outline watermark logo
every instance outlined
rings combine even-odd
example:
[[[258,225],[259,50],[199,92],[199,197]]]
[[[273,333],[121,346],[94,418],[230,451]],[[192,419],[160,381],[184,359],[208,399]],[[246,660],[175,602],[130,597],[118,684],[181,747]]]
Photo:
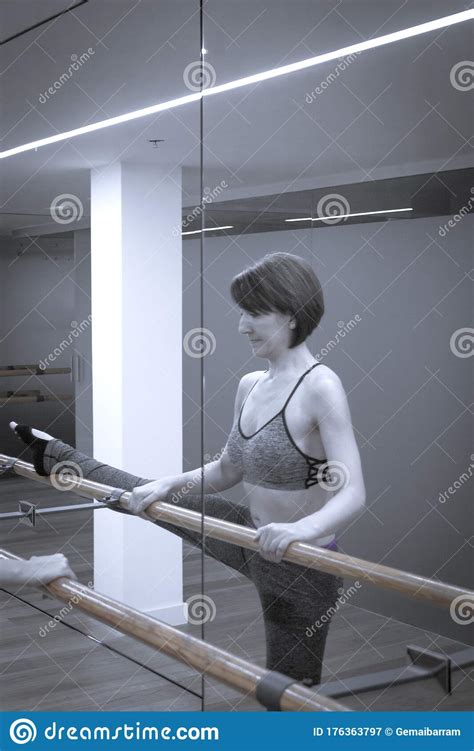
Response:
[[[344,463],[334,460],[325,463],[318,468],[317,477],[319,487],[325,490],[332,491],[338,491],[347,485],[350,475],[348,467]]]
[[[343,195],[333,193],[323,196],[318,202],[316,212],[318,217],[326,224],[335,224],[345,219],[345,215],[350,214],[350,205],[348,201]]]
[[[473,597],[466,594],[462,594],[453,599],[450,605],[450,615],[455,622],[460,625],[470,625],[474,620],[474,601]]]
[[[190,480],[187,481],[185,486],[184,486],[178,491],[172,493],[170,497],[166,499],[167,502],[171,501],[172,503],[177,504],[185,497],[186,497],[191,490],[201,483],[201,477],[197,477],[194,481]]]
[[[438,229],[438,235],[441,237],[445,237],[451,228],[455,227],[464,217],[470,213],[474,205],[474,196],[471,195],[467,201],[467,203],[460,208],[458,212],[451,217],[445,225],[440,225]],[[474,193],[474,187],[471,187],[470,190],[472,195]]]
[[[459,91],[467,91],[474,88],[474,61],[465,60],[457,63],[451,68],[450,75],[450,81],[452,86]]]
[[[315,353],[315,358],[320,362],[325,357],[339,344],[340,340],[344,338],[362,319],[360,315],[356,314],[353,319],[346,323],[342,320],[337,322],[337,329],[336,333],[316,355]]]
[[[79,604],[82,598],[82,595],[75,595],[67,601],[66,605],[61,608],[58,614],[54,615],[52,619],[45,624],[41,626],[38,633],[39,633],[40,638],[44,638],[51,630],[55,628],[58,623],[62,623],[65,617],[73,611],[75,605]],[[93,582],[89,581],[87,585],[89,588],[93,588]]]
[[[10,726],[9,732],[10,738],[15,744],[21,745],[35,741],[37,734],[36,724],[31,720],[27,718],[21,718],[14,721]]]
[[[317,87],[311,92],[306,93],[305,100],[307,104],[309,104],[315,101],[317,96],[323,93],[330,86],[332,82],[338,78],[341,73],[347,69],[352,62],[357,59],[361,52],[357,52],[348,55],[339,62],[323,81],[321,81]]]
[[[44,104],[52,96],[66,84],[71,78],[90,58],[95,52],[92,48],[88,48],[88,50],[79,56],[75,53],[70,56],[71,62],[66,71],[61,74],[57,80],[53,82],[51,86],[41,94],[38,99],[40,104]]]
[[[183,341],[184,350],[190,357],[197,358],[203,357],[209,354],[213,354],[216,348],[216,340],[214,335],[209,329],[203,328],[194,328],[187,332]]]
[[[346,590],[342,587],[338,588],[337,593],[338,591],[339,596],[336,601],[335,605],[327,609],[315,623],[305,629],[306,636],[311,637],[327,624],[328,624],[332,617],[346,601],[350,599],[362,586],[359,580],[356,580],[353,585],[349,586]]]
[[[468,327],[465,327],[458,329],[451,335],[450,342],[450,349],[454,355],[460,358],[466,358],[471,357],[474,353],[474,328]]]
[[[177,491],[175,491],[167,498],[167,502],[171,501],[172,503],[177,504],[194,488],[198,485],[200,485],[205,472],[205,467],[203,467],[202,472],[193,480],[188,480],[184,486]],[[220,450],[221,451],[212,456],[208,453],[203,454],[203,459],[206,465],[218,461],[221,457],[225,447]]]
[[[199,625],[214,620],[216,613],[216,605],[212,598],[206,595],[199,594],[193,595],[186,600],[184,607],[185,617],[187,618],[188,622],[194,625]]]
[[[75,221],[79,221],[83,215],[83,207],[82,203],[78,197],[72,194],[61,194],[54,198],[50,206],[50,213],[53,220],[59,224],[69,224]]]
[[[180,227],[174,227],[171,234],[175,237],[180,236],[183,230],[186,230],[200,215],[204,213],[205,207],[197,206],[183,219]],[[229,187],[226,181],[222,180],[218,185],[211,189],[207,185],[203,190],[202,203],[206,205],[212,203],[215,198],[219,197],[224,190]]]
[[[454,495],[458,489],[468,482],[473,475],[474,465],[474,454],[470,455],[471,462],[468,467],[467,470],[460,474],[458,478],[454,481],[453,485],[451,485],[444,491],[440,492],[437,500],[441,503],[445,503],[448,495]]]
[[[65,460],[57,463],[52,468],[50,477],[51,485],[56,489],[62,491],[71,491],[76,488],[78,483],[83,479],[83,475],[82,470],[79,465],[74,462]]]
[[[204,461],[206,464],[212,462],[218,461],[221,457],[226,447],[222,447],[218,452],[213,455],[212,455],[208,453],[204,453],[203,457]]]
[[[86,329],[90,326],[92,319],[92,313],[88,317],[79,323],[76,321],[71,321],[71,329],[66,339],[63,339],[57,347],[43,359],[39,363],[39,367],[41,370],[45,370],[49,364],[54,362],[73,342],[73,340],[78,338],[83,332]]]
[[[207,62],[194,61],[187,65],[183,73],[183,79],[186,87],[195,92],[214,86],[216,79],[216,72],[213,66]]]

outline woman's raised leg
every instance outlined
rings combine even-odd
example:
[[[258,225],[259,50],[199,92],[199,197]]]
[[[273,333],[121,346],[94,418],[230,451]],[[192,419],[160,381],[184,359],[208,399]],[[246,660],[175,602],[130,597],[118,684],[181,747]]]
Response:
[[[130,491],[136,486],[146,484],[152,480],[137,476],[106,464],[77,450],[71,446],[57,439],[51,439],[43,447],[41,469],[43,474],[48,475],[66,466],[69,472],[76,473],[78,477],[91,480],[103,484]],[[247,524],[246,507],[228,500],[218,495],[206,494],[204,504],[206,515],[243,525]],[[205,552],[217,560],[246,575],[246,565],[242,549],[236,545],[205,537]],[[186,530],[176,525],[160,521],[153,522],[193,545],[202,548],[203,541],[200,531]],[[200,494],[173,494],[167,501],[189,509],[201,513],[203,506]],[[38,464],[38,454],[36,458]]]

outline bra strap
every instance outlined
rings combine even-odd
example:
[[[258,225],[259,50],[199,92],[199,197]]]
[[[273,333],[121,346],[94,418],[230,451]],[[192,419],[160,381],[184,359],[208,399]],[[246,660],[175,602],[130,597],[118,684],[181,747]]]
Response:
[[[299,386],[300,384],[309,372],[315,368],[313,367],[315,367],[321,363],[317,362],[312,366],[304,373],[302,375],[291,392],[284,405],[282,409],[282,413],[283,412],[285,411],[287,406],[293,395]]]
[[[239,420],[246,402],[251,392],[260,380],[262,376],[259,376],[254,382],[244,399],[240,410],[239,416]],[[268,371],[266,370],[263,372],[265,373]]]

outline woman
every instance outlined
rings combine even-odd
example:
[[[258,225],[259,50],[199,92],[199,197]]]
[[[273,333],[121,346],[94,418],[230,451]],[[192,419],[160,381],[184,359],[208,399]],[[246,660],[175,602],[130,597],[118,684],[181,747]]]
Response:
[[[225,449],[219,459],[204,466],[204,505],[200,497],[201,468],[150,482],[97,462],[52,437],[12,423],[18,435],[33,447],[36,471],[48,475],[58,462],[76,463],[85,478],[133,491],[126,506],[133,514],[141,514],[154,500],[166,501],[235,523],[257,528],[258,553],[207,537],[204,551],[253,580],[262,604],[267,650],[267,667],[312,685],[320,683],[323,655],[332,610],[343,582],[342,578],[281,560],[286,548],[294,540],[338,550],[335,534],[346,526],[365,504],[365,486],[345,392],[338,377],[329,367],[315,361],[304,341],[319,324],[325,309],[320,283],[310,265],[296,255],[274,252],[232,279],[231,294],[240,311],[239,332],[249,338],[254,355],[268,360],[268,370],[249,373],[241,379],[235,400],[234,423]],[[246,504],[236,504],[216,494],[243,480]],[[201,547],[200,535],[163,522],[156,524]],[[341,489],[334,495],[333,468],[343,481]]]

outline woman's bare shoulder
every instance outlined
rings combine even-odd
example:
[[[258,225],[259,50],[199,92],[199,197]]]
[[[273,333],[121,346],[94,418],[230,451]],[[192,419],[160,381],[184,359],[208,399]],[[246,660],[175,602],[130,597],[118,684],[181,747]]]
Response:
[[[310,378],[306,379],[305,390],[305,397],[314,417],[318,422],[322,415],[326,413],[328,406],[335,415],[348,416],[349,407],[346,393],[341,380],[337,373],[326,365],[321,364],[310,372]]]
[[[305,379],[310,389],[318,391],[322,389],[323,390],[337,391],[343,388],[341,379],[336,372],[326,365],[321,363],[309,373],[309,378]]]
[[[240,398],[244,398],[250,389],[253,385],[262,375],[266,371],[260,370],[262,371],[254,371],[246,374],[241,377],[238,388],[237,392]]]
[[[331,368],[324,363],[320,362],[317,367],[313,368],[311,375],[322,377],[338,378],[337,373]]]
[[[247,383],[251,383],[257,378],[261,376],[266,371],[262,370],[257,370],[243,375],[240,382],[244,385]]]

